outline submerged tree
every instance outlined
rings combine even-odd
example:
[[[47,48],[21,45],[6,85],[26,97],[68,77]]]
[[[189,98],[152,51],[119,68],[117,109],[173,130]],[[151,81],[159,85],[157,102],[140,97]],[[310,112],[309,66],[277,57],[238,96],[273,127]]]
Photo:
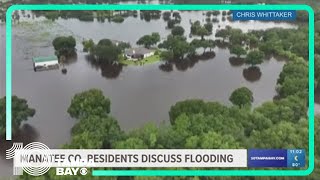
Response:
[[[246,55],[246,50],[240,45],[233,45],[232,47],[231,45],[230,52],[231,53],[237,55],[238,59],[241,55]]]
[[[86,52],[91,52],[93,49],[95,45],[94,41],[91,39],[87,40],[84,40],[82,43],[83,47],[83,51]]]
[[[263,62],[264,54],[262,51],[256,50],[252,50],[254,51],[250,51],[247,55],[246,60],[246,64],[248,64],[252,66],[254,66],[262,63]]]
[[[173,59],[177,59],[179,60],[184,59],[185,55],[188,54],[193,54],[195,50],[193,46],[192,46],[187,42],[185,37],[181,36],[177,36],[169,35],[166,40],[161,43],[160,43],[158,47],[161,48],[168,50],[169,51],[162,53],[166,55],[166,58]],[[168,56],[169,55],[171,56]]]
[[[202,40],[204,40],[204,36],[207,36],[211,34],[212,32],[212,23],[207,23],[206,25],[202,26],[200,23],[200,21],[195,21],[197,22],[192,23],[191,28],[191,34],[193,35],[200,36]],[[211,29],[211,33],[210,31]]]
[[[222,30],[218,30],[215,35],[215,37],[219,37],[222,38],[223,41],[227,40],[225,39],[229,37],[229,31],[226,29],[220,29]]]
[[[102,63],[113,64],[113,63],[118,61],[122,51],[120,48],[113,44],[109,45],[101,45],[97,44],[99,45],[95,46],[92,52],[92,53],[99,62]]]
[[[247,105],[251,106],[251,104],[253,101],[253,94],[249,89],[245,87],[241,87],[233,91],[229,99],[234,105],[241,107],[243,107]]]
[[[145,35],[140,38],[136,43],[138,45],[142,45],[146,48],[150,48],[151,46],[155,45],[160,41],[160,37],[159,33],[154,33],[156,32],[152,33],[151,35]]]
[[[183,36],[185,31],[183,27],[181,26],[176,26],[171,30],[171,34],[175,36]]]
[[[171,12],[169,11],[165,11],[165,13],[164,11],[162,15],[163,17],[164,22],[165,21],[169,21],[171,17]]]
[[[195,48],[203,48],[203,54],[205,53],[207,48],[210,48],[210,52],[215,46],[215,42],[214,41],[210,39],[211,40],[205,40],[193,39],[190,44],[192,46]]]
[[[29,107],[27,101],[24,99],[19,98],[16,96],[12,96],[12,130],[13,134],[17,132],[22,122],[28,120],[29,117],[33,117],[35,113],[35,110]],[[0,136],[4,135],[5,134],[6,120],[6,99],[5,97],[0,99]]]
[[[62,36],[55,38],[52,43],[56,52],[57,57],[62,55],[67,57],[74,54],[76,50],[75,48],[76,44],[76,41],[74,37],[70,36],[66,37],[67,36]]]

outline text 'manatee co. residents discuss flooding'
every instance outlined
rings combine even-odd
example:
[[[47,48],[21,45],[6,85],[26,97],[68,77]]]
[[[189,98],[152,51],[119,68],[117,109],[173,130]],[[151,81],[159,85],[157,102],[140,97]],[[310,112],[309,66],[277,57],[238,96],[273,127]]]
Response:
[[[14,159],[14,167],[21,167],[39,166],[48,167],[305,167],[305,150],[301,149],[252,149],[248,150],[244,149],[191,149],[193,150],[185,149],[174,150],[168,149],[143,149],[145,150],[131,149],[93,150],[62,150],[55,149],[42,152],[38,150],[18,150]]]

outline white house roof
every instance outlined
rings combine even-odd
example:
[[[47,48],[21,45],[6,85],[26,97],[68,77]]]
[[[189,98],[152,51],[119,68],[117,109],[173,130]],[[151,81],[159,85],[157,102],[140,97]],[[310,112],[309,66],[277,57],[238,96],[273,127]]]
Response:
[[[146,48],[140,47],[136,48],[130,48],[125,50],[125,54],[129,56],[135,55],[137,54],[142,55],[147,54],[152,52],[154,51]]]

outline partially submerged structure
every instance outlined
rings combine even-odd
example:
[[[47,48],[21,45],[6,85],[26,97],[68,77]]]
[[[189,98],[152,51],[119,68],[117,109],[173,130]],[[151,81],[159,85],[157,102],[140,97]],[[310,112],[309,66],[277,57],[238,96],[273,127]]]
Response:
[[[57,56],[49,56],[47,57],[34,57],[33,59],[33,63],[34,71],[45,70],[50,69],[54,69],[59,68],[59,61]]]
[[[148,49],[146,48],[140,47],[138,48],[132,48],[126,49],[124,54],[127,59],[130,60],[134,60],[132,61],[143,59],[151,56],[154,55],[155,51],[153,50]]]

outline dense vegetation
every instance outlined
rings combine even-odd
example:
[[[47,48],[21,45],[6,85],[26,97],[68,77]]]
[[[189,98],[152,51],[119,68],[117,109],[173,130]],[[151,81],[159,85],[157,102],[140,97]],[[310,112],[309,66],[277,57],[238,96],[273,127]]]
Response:
[[[123,42],[113,42],[112,40],[108,39],[101,39],[96,45],[92,39],[88,39],[90,40],[84,40],[82,43],[84,48],[82,49],[86,52],[89,52],[89,54],[92,58],[95,61],[102,64],[110,64],[117,63],[123,56],[122,52],[123,54],[124,49],[131,47],[130,44]]]
[[[103,149],[107,148],[128,149],[144,149],[149,148],[172,149],[193,148],[191,149],[204,148],[208,149],[223,148],[296,148],[296,147],[308,149],[308,126],[306,101],[304,101],[298,96],[291,96],[277,101],[264,103],[263,105],[252,110],[246,106],[226,106],[216,102],[205,102],[202,100],[193,99],[179,102],[172,106],[169,112],[171,123],[158,126],[151,123],[133,131],[126,133],[122,131],[117,122],[109,113],[110,109],[110,100],[102,95],[102,91],[96,89],[92,89],[75,95],[68,110],[71,116],[79,119],[72,130],[72,141],[68,144],[64,145],[64,148],[81,149]],[[245,88],[240,88],[230,95],[231,100],[236,91],[240,94],[248,94],[248,101],[251,101],[251,93]],[[60,177],[54,175],[53,169],[47,177],[41,177],[38,179],[59,179]],[[320,118],[316,118],[316,128],[319,129]],[[29,178],[26,174],[22,179]],[[217,179],[208,177],[204,179]],[[184,177],[174,179],[185,179]],[[138,177],[131,179],[141,179]],[[86,180],[90,177],[84,177]]]
[[[22,122],[28,120],[29,117],[33,117],[35,113],[35,110],[29,107],[26,100],[24,99],[19,98],[16,96],[12,96],[12,133],[14,134],[18,131],[20,126]],[[0,99],[0,137],[4,136],[5,132],[6,118],[6,98],[4,97]]]
[[[155,45],[160,41],[160,37],[159,33],[153,33],[150,35],[145,35],[140,38],[136,43],[138,45],[142,45],[146,48],[150,48],[151,46]]]
[[[193,35],[200,36],[202,41],[203,39],[204,41],[204,36],[207,36],[212,34],[213,26],[213,24],[209,22],[202,26],[200,23],[200,21],[197,21],[191,24],[191,34]]]
[[[167,22],[167,28],[170,29],[174,28],[175,26],[176,25],[180,23],[181,22],[181,18],[180,13],[176,11],[171,13],[172,12],[166,11],[162,13],[163,20]]]
[[[207,51],[205,50],[209,48],[211,53],[211,51],[216,45],[215,41],[211,39],[194,39],[190,42],[188,42],[186,37],[184,36],[184,32],[185,32],[184,28],[180,26],[176,26],[171,30],[171,34],[167,36],[166,40],[162,41],[158,46],[160,49],[164,49],[164,50],[161,55],[164,61],[175,62],[183,62],[196,58],[197,54],[197,50],[201,48],[203,49],[203,55]],[[213,51],[212,54],[214,55]]]
[[[56,38],[55,38],[52,43],[53,46],[55,50],[55,54],[59,57],[61,56],[68,57],[74,55],[74,54],[76,51],[75,47],[76,45],[76,41],[74,37],[70,36],[66,37],[65,36],[61,36]]]

